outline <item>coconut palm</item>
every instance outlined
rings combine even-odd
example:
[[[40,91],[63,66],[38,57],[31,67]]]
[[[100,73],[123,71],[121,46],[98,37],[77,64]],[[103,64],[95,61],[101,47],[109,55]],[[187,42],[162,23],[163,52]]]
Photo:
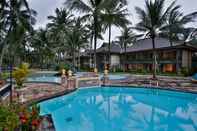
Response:
[[[82,48],[89,42],[87,41],[88,39],[86,34],[87,32],[86,28],[83,24],[82,26],[81,19],[79,18],[77,18],[74,23],[72,27],[66,32],[64,38],[65,36],[66,45],[64,46],[66,46],[68,50],[67,50],[72,57],[73,66],[77,67],[76,60],[77,54],[78,54],[79,62],[80,64],[80,52],[81,48]],[[78,53],[76,53],[77,51]]]
[[[60,9],[56,8],[55,12],[55,16],[48,16],[48,20],[52,21],[51,22],[47,24],[47,26],[49,29],[53,29],[59,31],[65,29],[67,26],[67,28],[71,26],[73,22],[73,15],[68,12],[70,11],[68,11],[64,8]],[[58,33],[57,31],[56,33]]]
[[[51,57],[56,54],[55,53],[53,50],[53,46],[50,41],[49,38],[49,31],[47,29],[43,29],[41,28],[37,30],[36,30],[32,38],[31,43],[31,48],[33,48],[33,52],[32,53],[36,55],[37,58],[36,59],[40,65],[38,66],[41,66],[42,69],[44,67],[42,66],[50,60],[52,60]]]
[[[124,50],[124,62],[125,62],[127,61],[127,57],[126,54],[128,46],[134,44],[137,39],[137,37],[140,37],[140,35],[137,35],[133,32],[131,27],[124,27],[121,31],[121,35],[117,37],[118,41],[117,41],[120,45],[121,49]],[[125,65],[127,64],[124,63],[124,65]],[[125,70],[126,68],[126,66],[125,66]]]
[[[55,12],[55,16],[48,16],[48,20],[50,20],[50,24],[49,22],[47,25],[49,32],[49,39],[52,44],[53,42],[53,48],[57,54],[57,63],[61,63],[60,62],[62,58],[62,56],[66,51],[67,49],[65,47],[66,43],[65,38],[64,39],[65,34],[73,24],[74,20],[73,19],[73,15],[68,12],[65,8],[61,8],[61,9],[56,8]]]
[[[12,57],[16,55],[12,55],[16,52],[15,48],[11,48],[14,47],[19,46],[24,37],[27,32],[31,33],[33,30],[33,29],[32,25],[35,24],[35,20],[34,15],[35,17],[36,13],[34,10],[30,9],[26,0],[13,0],[11,1],[6,1],[7,3],[7,7],[6,7],[4,12],[6,12],[4,16],[5,18],[5,24],[6,26],[4,27],[5,31],[5,38],[3,42],[4,44],[3,49],[4,50],[6,46],[8,48],[13,50],[10,52],[9,53]],[[5,56],[4,55],[3,50],[2,52],[1,57]],[[14,60],[13,58],[12,60]]]
[[[173,46],[173,42],[171,41],[175,40],[179,39],[178,38],[177,34],[182,33],[182,32],[185,28],[185,25],[189,23],[194,22],[194,21],[197,16],[197,12],[195,12],[185,15],[181,12],[180,11],[181,6],[179,5],[178,5],[174,7],[169,13],[167,17],[167,19],[165,24],[161,30],[162,32],[159,34],[162,36],[169,38],[169,39],[171,46]]]
[[[103,0],[89,0],[86,2],[82,0],[67,0],[65,3],[66,6],[72,10],[74,10],[78,12],[84,13],[85,15],[83,16],[89,20],[89,21],[93,21],[94,33],[94,68],[96,68],[96,55],[97,41],[98,35],[101,27],[100,16],[102,12],[102,11],[106,5],[106,3],[109,1]]]
[[[108,59],[109,63],[108,61],[109,67],[111,63],[110,56],[111,56],[110,54],[111,50],[110,52],[111,44],[111,32],[112,26],[120,27],[124,27],[128,25],[130,23],[128,19],[126,18],[128,15],[128,11],[125,4],[120,0],[109,0],[108,5],[105,6],[104,13],[100,16],[102,16],[102,20],[104,24],[104,29],[106,30],[108,28],[109,39],[108,44]]]
[[[168,14],[170,10],[174,7],[175,3],[176,2],[172,2],[169,7],[165,9],[164,7],[165,5],[165,0],[157,0],[153,1],[149,0],[146,0],[145,3],[145,9],[141,9],[140,7],[136,7],[136,13],[138,14],[140,21],[136,26],[135,29],[141,32],[145,32],[143,33],[147,36],[145,37],[149,37],[152,39],[153,53],[153,77],[155,80],[156,76],[156,52],[155,39],[162,26],[163,26],[166,20]]]

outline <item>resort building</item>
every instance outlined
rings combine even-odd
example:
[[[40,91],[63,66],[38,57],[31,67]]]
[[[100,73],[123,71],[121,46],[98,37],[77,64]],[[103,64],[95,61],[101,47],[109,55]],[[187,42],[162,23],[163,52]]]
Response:
[[[197,52],[197,48],[194,46],[188,43],[182,42],[184,41],[176,41],[172,42],[172,47],[169,40],[164,38],[157,38],[155,39],[157,54],[157,69],[161,72],[177,72],[177,73],[183,68],[190,70],[194,64],[192,63],[192,59],[194,59],[195,52]],[[152,54],[153,56],[152,47],[152,40],[148,38],[147,39],[143,39],[139,40],[130,47],[129,46],[126,50],[126,55],[125,53],[118,44],[112,43],[111,46],[111,67],[114,68],[125,68],[126,66],[126,70],[130,71],[139,70],[151,71],[153,67],[152,60]],[[108,49],[108,45],[107,43],[103,43],[101,47],[97,49],[97,66],[99,69],[103,69],[105,64],[107,64]],[[91,63],[90,58],[91,56],[93,59],[93,51],[87,51],[82,54],[81,59],[81,63],[82,67],[93,66],[89,64]]]

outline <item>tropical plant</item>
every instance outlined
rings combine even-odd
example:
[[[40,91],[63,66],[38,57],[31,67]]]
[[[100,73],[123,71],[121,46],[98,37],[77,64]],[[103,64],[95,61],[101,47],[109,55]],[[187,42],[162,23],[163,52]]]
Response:
[[[80,54],[81,48],[85,48],[83,47],[87,46],[88,41],[86,40],[88,39],[87,36],[87,30],[85,26],[83,24],[82,26],[81,19],[79,18],[77,19],[76,19],[73,25],[73,27],[68,30],[65,35],[65,39],[67,48],[69,52],[69,53],[72,57],[73,66],[76,67],[77,67],[76,62],[77,55],[78,53],[78,58],[80,59]],[[75,52],[79,52],[77,53]]]
[[[117,43],[119,44],[122,50],[124,50],[124,62],[128,61],[127,60],[127,58],[126,54],[128,46],[130,46],[136,42],[138,36],[139,38],[140,36],[141,35],[137,35],[133,32],[131,27],[123,27],[123,29],[121,31],[121,35],[117,37],[118,39]],[[125,65],[125,69],[123,70],[126,70],[126,65],[127,64],[123,63]]]
[[[52,43],[52,47],[55,52],[57,56],[57,63],[60,63],[62,59],[63,54],[66,52],[67,52],[66,43],[65,38],[64,38],[66,33],[73,24],[74,21],[73,16],[73,15],[68,12],[65,8],[61,8],[61,9],[56,8],[55,12],[55,16],[48,16],[48,18],[50,21],[51,22],[47,24],[49,37],[49,41]]]
[[[29,111],[26,107],[20,107],[18,111],[17,111],[19,116],[20,124],[20,129],[23,131],[37,131],[38,128],[40,124],[41,119],[40,121],[40,117],[39,115],[40,111],[40,107],[37,105],[33,105]]]
[[[15,108],[11,109],[13,108],[9,108],[9,106],[5,106],[1,105],[0,108],[0,131],[13,131],[17,128],[19,124],[19,120],[18,115],[12,110]]]
[[[100,18],[101,20],[101,14],[108,1],[104,0],[89,0],[86,2],[82,0],[67,0],[65,3],[66,6],[72,10],[74,10],[78,12],[85,13],[84,18],[86,18],[90,21],[93,21],[94,37],[94,66],[96,69],[96,53],[97,43],[97,39],[99,32],[101,29],[101,23]]]
[[[169,13],[166,20],[165,24],[161,29],[162,32],[160,34],[161,36],[166,37],[170,40],[170,43],[172,47],[173,45],[173,40],[178,40],[179,38],[178,39],[178,34],[182,34],[183,31],[184,33],[184,30],[187,30],[185,26],[187,24],[194,22],[194,20],[195,20],[197,16],[197,12],[195,12],[185,15],[181,12],[180,11],[181,6],[180,5],[176,5]]]
[[[36,30],[32,38],[30,44],[31,42],[31,48],[32,48],[34,49],[30,51],[29,54],[32,54],[32,59],[35,61],[32,61],[32,64],[36,65],[35,64],[39,65],[39,67],[44,68],[46,68],[43,66],[49,63],[49,62],[53,62],[53,59],[55,55],[55,51],[53,50],[55,45],[50,40],[49,31],[47,29],[43,29],[41,28],[37,30]]]
[[[175,3],[176,2],[172,2],[166,9],[164,8],[165,4],[165,0],[156,0],[154,1],[150,0],[146,0],[145,3],[145,9],[141,9],[140,7],[136,7],[136,13],[138,14],[140,21],[136,26],[135,29],[141,32],[144,32],[144,34],[146,37],[150,37],[152,39],[153,53],[153,76],[154,80],[156,77],[156,73],[157,69],[156,62],[157,61],[156,56],[157,52],[156,51],[156,46],[155,39],[158,34],[161,30],[161,28],[164,24],[165,23],[170,10],[174,7]]]
[[[126,18],[128,15],[128,11],[126,7],[127,2],[124,2],[120,0],[109,0],[109,2],[107,2],[104,9],[104,13],[101,14],[101,18],[103,23],[104,29],[105,31],[108,28],[109,39],[108,44],[108,63],[110,67],[111,62],[110,57],[111,57],[110,53],[111,55],[111,34],[112,26],[121,27],[125,27],[129,24],[130,24],[129,20]]]
[[[24,82],[30,71],[29,70],[29,64],[25,63],[22,64],[17,68],[14,70],[13,75],[14,78],[16,82],[17,86],[17,88],[21,88],[22,87]]]
[[[1,34],[3,30],[3,34],[2,47],[1,53],[0,64],[2,64],[3,58],[3,57],[8,49],[12,49],[11,53],[10,51],[9,53],[10,57],[10,61],[12,61],[12,62],[16,59],[12,58],[18,56],[13,54],[16,53],[16,49],[18,49],[13,47],[21,46],[20,45],[24,38],[24,37],[28,31],[30,34],[33,30],[33,29],[32,25],[35,24],[35,20],[34,16],[36,15],[36,12],[33,10],[29,8],[28,3],[26,0],[4,0],[2,5],[1,16],[3,20],[3,27],[1,27]]]

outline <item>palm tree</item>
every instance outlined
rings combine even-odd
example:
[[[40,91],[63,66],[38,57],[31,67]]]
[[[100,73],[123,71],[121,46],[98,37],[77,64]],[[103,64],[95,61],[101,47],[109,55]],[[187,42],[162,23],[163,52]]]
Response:
[[[124,27],[130,23],[128,19],[126,18],[128,14],[127,11],[128,13],[127,7],[126,9],[125,3],[120,0],[109,0],[108,5],[106,5],[104,9],[104,13],[101,15],[103,23],[104,23],[104,28],[106,31],[107,27],[109,32],[109,37],[108,41],[109,39],[108,48],[108,63],[110,67],[111,62],[110,57],[111,57],[110,52],[111,54],[110,48],[111,50],[111,29],[113,25],[119,27]]]
[[[69,13],[70,12],[65,9],[66,8],[60,9],[56,8],[55,12],[55,16],[48,16],[48,20],[52,21],[51,22],[47,24],[47,26],[49,29],[53,29],[57,31],[56,33],[57,33],[62,30],[71,26],[73,22],[73,15]]]
[[[12,51],[9,51],[10,57],[11,57],[15,56],[13,55],[16,51],[16,48],[12,48],[12,47],[17,46],[19,46],[22,41],[24,37],[27,32],[31,33],[33,30],[32,24],[33,25],[34,25],[36,20],[35,21],[34,15],[35,17],[36,13],[34,10],[30,9],[26,0],[9,0],[11,1],[6,1],[7,3],[7,7],[6,7],[4,12],[6,13],[4,14],[5,20],[5,24],[6,26],[4,27],[5,31],[5,37],[3,42],[4,44],[3,48],[6,47],[10,49],[12,49]],[[1,56],[2,57],[4,56],[3,50]],[[12,61],[14,60],[12,57]],[[3,58],[1,58],[2,61]]]
[[[178,38],[177,34],[182,32],[185,28],[185,25],[189,23],[194,22],[194,21],[197,16],[197,12],[195,12],[185,15],[181,12],[180,11],[181,6],[179,5],[178,5],[174,7],[169,13],[167,17],[167,19],[165,25],[162,27],[160,35],[165,37],[169,38],[169,39],[171,46],[173,46],[173,42],[171,41],[175,40],[179,39]]]
[[[77,67],[76,62],[76,58],[78,53],[79,63],[80,63],[80,52],[81,48],[83,48],[88,43],[87,38],[87,31],[85,26],[81,24],[81,19],[79,18],[77,18],[74,23],[72,27],[66,32],[64,37],[65,37],[66,44],[67,50],[67,52],[68,50],[70,55],[71,53],[72,58],[73,66]],[[80,65],[80,64],[78,64],[78,68]],[[77,54],[75,53],[78,52]]]
[[[166,20],[167,16],[169,12],[174,6],[175,2],[172,2],[168,8],[166,9],[164,9],[165,4],[165,0],[157,0],[153,1],[149,0],[146,0],[145,3],[145,9],[142,9],[138,7],[135,8],[140,20],[140,22],[136,25],[135,29],[141,32],[144,32],[144,34],[152,39],[153,53],[153,78],[156,79],[156,52],[155,39],[162,26],[163,26]]]
[[[136,35],[135,32],[134,34],[131,27],[124,27],[121,31],[121,35],[117,37],[118,39],[118,43],[119,43],[121,48],[122,48],[123,51],[124,49],[124,61],[125,62],[127,61],[127,57],[126,54],[128,46],[133,44],[138,39],[136,38],[141,36],[140,35]],[[125,66],[125,69],[123,70],[126,70],[126,64],[124,63]]]
[[[50,42],[53,43],[53,47],[55,51],[57,54],[57,63],[60,63],[62,56],[66,51],[65,45],[66,45],[65,37],[64,39],[65,34],[73,24],[74,20],[73,19],[73,15],[68,12],[65,8],[61,8],[61,9],[56,8],[55,12],[55,16],[48,16],[48,18],[50,21],[51,22],[47,24],[48,30],[49,30]]]
[[[65,5],[72,10],[79,11],[77,12],[85,13],[85,16],[84,17],[91,21],[93,21],[94,33],[94,68],[96,68],[97,67],[96,62],[96,54],[97,42],[97,38],[101,27],[100,16],[105,6],[108,1],[104,0],[89,0],[86,2],[82,0],[69,0],[65,2]]]
[[[31,48],[33,48],[33,53],[36,55],[38,63],[40,64],[38,64],[42,69],[43,67],[43,65],[49,61],[47,60],[52,60],[50,59],[54,54],[55,56],[55,52],[52,50],[54,49],[53,46],[49,40],[49,33],[47,29],[43,29],[41,28],[37,30],[36,30],[33,36],[31,43]]]

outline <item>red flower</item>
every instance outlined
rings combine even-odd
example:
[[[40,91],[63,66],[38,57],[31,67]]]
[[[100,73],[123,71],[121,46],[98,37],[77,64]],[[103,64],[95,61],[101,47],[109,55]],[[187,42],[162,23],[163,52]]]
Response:
[[[24,124],[28,121],[25,119],[21,119],[21,123]]]
[[[34,119],[35,120],[32,120],[31,124],[33,125],[31,126],[38,127],[40,123],[41,122],[37,119]]]
[[[26,115],[24,114],[20,114],[19,118],[22,124],[25,124],[26,123],[28,119]]]

